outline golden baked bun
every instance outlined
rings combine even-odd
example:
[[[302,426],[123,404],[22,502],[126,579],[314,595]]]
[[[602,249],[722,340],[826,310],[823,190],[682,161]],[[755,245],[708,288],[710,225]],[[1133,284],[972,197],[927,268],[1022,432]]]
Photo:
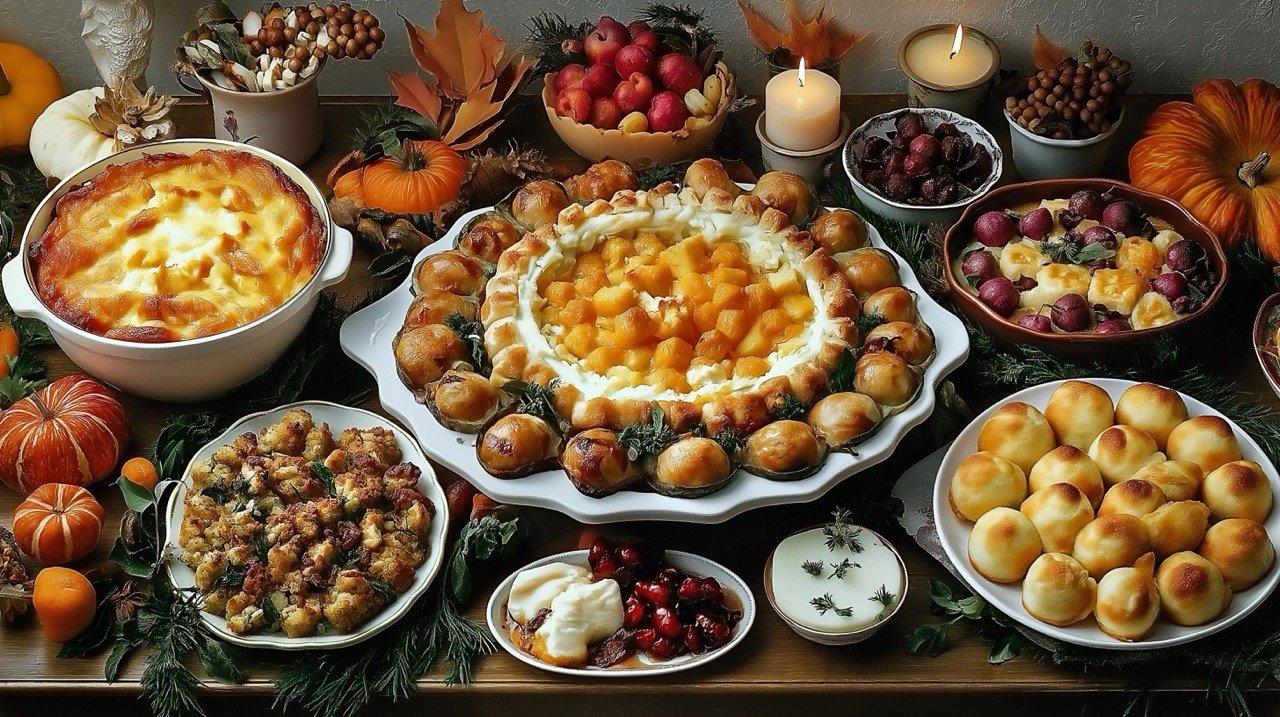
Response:
[[[1245,518],[1261,523],[1269,516],[1273,505],[1273,493],[1269,479],[1257,462],[1246,460],[1237,460],[1222,465],[1207,474],[1202,485],[1203,500],[1209,507],[1215,521],[1230,518]]]
[[[1168,460],[1146,466],[1134,474],[1133,478],[1145,480],[1155,484],[1161,488],[1169,501],[1191,500],[1198,496],[1203,478],[1203,472],[1197,464],[1183,460]]]
[[[1156,583],[1153,577],[1154,555],[1147,553],[1139,558],[1134,566],[1117,568],[1107,573],[1098,583],[1094,615],[1101,630],[1111,637],[1125,641],[1139,641],[1149,634],[1160,614],[1161,600]]]
[[[863,302],[862,311],[864,315],[876,315],[883,316],[886,321],[896,321],[915,322],[918,318],[915,296],[910,290],[900,286],[895,286],[882,289],[872,294]]]
[[[1073,557],[1059,552],[1050,552],[1042,555],[1034,561],[1028,570],[1022,586],[1021,600],[1025,610],[1035,618],[1052,625],[1061,626],[1071,625],[1085,618],[1093,611],[1097,592],[1097,583]]]
[[[1030,566],[1042,552],[1042,544],[1036,529],[1029,519],[1020,512],[1011,508],[997,507],[981,516],[975,524],[970,534],[968,544],[968,554],[971,565],[981,576],[998,583],[1011,583],[1022,579]]]
[[[949,497],[952,508],[958,516],[966,520],[975,521],[984,514],[997,507],[1017,508],[1027,497],[1027,483],[1021,468],[993,453],[980,451],[964,458],[957,467],[949,488]]]
[[[841,392],[828,395],[816,402],[809,411],[807,422],[831,449],[845,449],[868,435],[883,421],[883,412],[875,400],[865,394],[853,392]]]
[[[1210,511],[1203,502],[1192,500],[1186,500],[1167,503],[1140,518],[1147,529],[1152,549],[1158,558],[1162,559],[1174,553],[1186,550],[1194,550],[1202,541],[1206,533]]]
[[[855,366],[854,377],[854,386],[857,391],[868,395],[882,406],[893,407],[901,406],[911,401],[917,394],[920,388],[920,376],[904,358],[888,352],[862,353]]]
[[[981,427],[977,442],[979,450],[993,452],[1017,465],[1025,472],[1029,472],[1040,458],[1055,448],[1054,433],[1044,415],[1037,408],[1022,402],[1010,402],[1000,407]]]
[[[1186,420],[1188,416],[1186,405],[1179,393],[1172,389],[1150,383],[1141,383],[1130,387],[1124,391],[1116,404],[1115,414],[1116,422],[1134,426],[1143,430],[1153,437],[1161,450],[1165,450],[1170,432],[1180,423]]]
[[[1196,416],[1181,423],[1173,429],[1169,435],[1167,446],[1168,457],[1172,459],[1187,460],[1197,464],[1206,475],[1221,465],[1241,458],[1240,446],[1229,424],[1219,416]]]
[[[1217,566],[1228,586],[1235,591],[1244,590],[1252,586],[1272,569],[1276,557],[1275,548],[1264,527],[1258,522],[1240,518],[1230,518],[1221,521],[1208,528],[1197,551],[1206,559]]]
[[[1047,453],[1036,462],[1028,476],[1029,490],[1035,492],[1055,483],[1069,483],[1079,489],[1088,499],[1091,505],[1095,508],[1101,503],[1105,489],[1101,474],[1096,464],[1083,450],[1071,445],[1063,445]]]
[[[1139,518],[1126,514],[1116,514],[1099,517],[1082,528],[1076,538],[1072,554],[1097,580],[1111,570],[1119,567],[1133,565],[1138,558],[1150,551],[1149,539],[1146,528]]]
[[[1165,455],[1159,451],[1154,439],[1140,429],[1126,425],[1115,425],[1101,432],[1089,447],[1088,454],[1097,463],[1106,485],[1111,486],[1131,477],[1140,469],[1149,464],[1165,461]]]
[[[1076,536],[1082,528],[1094,519],[1094,512],[1090,501],[1080,489],[1070,483],[1057,483],[1045,487],[1031,494],[1021,505],[1020,511],[1030,519],[1037,529],[1045,551],[1052,552],[1069,553],[1073,549]]]
[[[1231,589],[1227,586],[1222,573],[1212,562],[1191,551],[1183,551],[1171,555],[1160,564],[1155,576],[1164,615],[1175,624],[1187,626],[1203,625],[1219,617],[1229,604],[1232,596]]]
[[[1111,397],[1105,390],[1093,384],[1076,380],[1068,380],[1055,389],[1046,406],[1044,414],[1051,426],[1058,443],[1086,450],[1100,433],[1116,423]]]
[[[1167,499],[1162,489],[1150,482],[1139,479],[1128,479],[1113,486],[1108,490],[1098,511],[1098,516],[1120,514],[1126,514],[1140,517],[1154,511],[1166,503]]]
[[[861,248],[868,243],[868,230],[865,222],[858,214],[846,209],[833,209],[818,215],[809,225],[808,230],[811,238],[832,255]]]

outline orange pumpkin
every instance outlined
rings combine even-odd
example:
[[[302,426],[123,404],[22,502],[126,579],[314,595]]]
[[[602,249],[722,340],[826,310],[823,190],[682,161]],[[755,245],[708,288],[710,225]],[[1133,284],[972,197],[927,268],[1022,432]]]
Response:
[[[1234,247],[1247,237],[1255,240],[1263,256],[1273,263],[1280,263],[1280,166],[1271,163],[1280,153],[1280,88],[1259,79],[1248,80],[1238,86],[1223,78],[1201,81],[1193,90],[1191,102],[1169,102],[1159,107],[1148,120],[1142,137],[1128,155],[1130,175],[1133,185],[1173,198],[1214,231],[1225,245]]]
[[[42,563],[55,565],[75,561],[85,557],[93,551],[100,538],[104,514],[102,506],[84,487],[49,482],[37,488],[16,507],[13,516],[13,535],[20,549]]]
[[[87,376],[73,375],[59,379],[14,404],[0,416],[0,481],[25,495],[43,484],[60,483],[87,486],[112,474],[128,441],[129,421],[124,409],[111,390]]]
[[[466,160],[455,150],[445,143],[435,140],[411,140],[403,143],[401,156],[385,156],[363,167],[344,174],[335,184],[335,195],[351,196],[358,204],[398,214],[423,214],[437,211],[459,197],[467,169]]]
[[[0,148],[12,148],[25,147],[29,142],[31,128],[36,118],[53,102],[63,96],[63,85],[57,70],[47,61],[25,46],[9,43],[0,43]]]

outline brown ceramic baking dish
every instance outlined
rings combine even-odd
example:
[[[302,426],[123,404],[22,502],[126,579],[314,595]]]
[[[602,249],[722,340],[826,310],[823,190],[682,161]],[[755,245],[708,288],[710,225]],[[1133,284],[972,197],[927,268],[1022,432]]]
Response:
[[[1213,309],[1220,298],[1229,277],[1229,262],[1221,244],[1213,233],[1176,202],[1121,182],[1103,179],[1053,179],[1013,184],[998,188],[968,207],[957,222],[947,231],[943,244],[946,280],[954,300],[963,314],[1001,343],[1007,345],[1032,345],[1066,358],[1080,360],[1121,358],[1151,341],[1160,334],[1185,331]],[[1021,326],[1001,316],[979,301],[977,295],[967,289],[967,282],[954,271],[953,260],[972,240],[972,227],[977,217],[987,211],[1007,209],[1025,203],[1065,197],[1085,188],[1108,193],[1118,199],[1128,199],[1138,204],[1147,214],[1163,220],[1186,239],[1194,240],[1203,247],[1212,269],[1221,279],[1206,298],[1200,310],[1171,324],[1113,334],[1080,333],[1043,333]]]

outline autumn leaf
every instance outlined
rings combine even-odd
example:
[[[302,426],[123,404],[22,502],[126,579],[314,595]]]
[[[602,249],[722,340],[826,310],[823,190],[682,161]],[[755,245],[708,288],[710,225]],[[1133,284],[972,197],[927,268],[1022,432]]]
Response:
[[[500,121],[496,121],[509,98],[523,84],[537,62],[531,59],[520,57],[506,65],[492,83],[486,86],[474,95],[468,97],[468,101],[458,106],[443,140],[461,152],[481,144],[500,125]],[[487,99],[482,99],[485,92],[489,93]]]
[[[1032,52],[1034,64],[1038,70],[1049,70],[1057,68],[1070,54],[1065,48],[1048,39],[1037,24]]]
[[[442,0],[435,22],[435,33],[404,18],[413,56],[421,67],[436,77],[440,92],[448,96],[461,99],[493,80],[504,49],[505,44],[492,28],[485,26],[481,11],[466,10],[463,0]]]
[[[825,6],[806,18],[795,0],[788,0],[786,13],[788,29],[784,31],[744,0],[738,0],[749,32],[761,51],[768,54],[778,49],[784,49],[794,56],[806,58],[812,64],[822,64],[839,61],[861,38],[855,33],[842,30],[833,20],[826,16]]]
[[[442,103],[438,90],[424,81],[420,74],[409,72],[403,73],[389,72],[388,76],[396,96],[396,104],[414,111],[439,126]]]

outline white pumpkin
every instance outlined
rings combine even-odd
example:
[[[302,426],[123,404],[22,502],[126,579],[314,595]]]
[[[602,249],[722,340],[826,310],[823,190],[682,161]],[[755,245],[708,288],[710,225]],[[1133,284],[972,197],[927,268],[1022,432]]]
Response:
[[[70,176],[84,166],[115,153],[116,136],[100,133],[89,120],[95,111],[95,102],[104,96],[104,88],[100,86],[75,92],[52,103],[35,121],[32,127],[29,146],[36,167],[47,177],[61,179]],[[174,125],[169,121],[160,134],[148,136],[145,141],[164,139],[174,135]]]

